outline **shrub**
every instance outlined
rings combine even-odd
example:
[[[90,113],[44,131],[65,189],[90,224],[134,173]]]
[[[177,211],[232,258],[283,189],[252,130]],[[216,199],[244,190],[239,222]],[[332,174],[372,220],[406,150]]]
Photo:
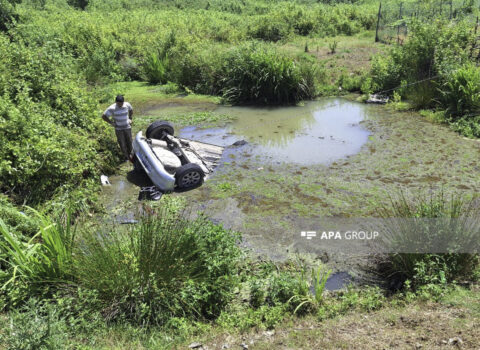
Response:
[[[20,309],[9,312],[9,325],[4,325],[2,334],[0,334],[0,338],[6,349],[25,350],[42,350],[65,349],[69,348],[67,336],[69,330],[67,324],[60,316],[54,305],[41,302],[35,299],[31,299]]]
[[[476,114],[480,113],[480,70],[473,63],[469,63],[462,66],[445,76],[439,88],[440,95],[439,97],[439,101],[442,107],[446,109],[448,115],[455,119],[463,115],[468,114],[476,115]]]
[[[166,83],[166,76],[168,64],[169,61],[167,57],[160,58],[158,54],[152,53],[146,57],[142,65],[143,69],[143,73],[147,81],[152,84],[162,84]]]
[[[31,204],[45,201],[57,191],[60,186],[67,184],[78,186],[98,173],[100,169],[107,170],[113,164],[114,136],[107,137],[102,132],[108,130],[97,114],[95,100],[80,81],[81,77],[76,72],[69,57],[57,52],[54,43],[37,48],[9,42],[4,36],[0,36],[0,138],[3,142],[0,151],[0,191],[8,193],[13,199]]]
[[[429,23],[421,23],[414,20],[409,27],[409,37],[403,46],[394,46],[386,56],[380,55],[376,56],[372,64],[371,73],[375,91],[396,88],[402,80],[410,83],[437,76],[440,72],[445,72],[445,76],[459,63],[468,61],[468,53],[466,49],[468,43],[472,42],[472,34],[466,22],[461,22],[454,25],[446,21],[439,20]],[[408,90],[413,95],[417,86],[414,86]]]
[[[11,202],[6,196],[0,194],[0,217],[3,221],[8,231],[17,236],[23,238],[27,238],[31,237],[38,232],[39,228],[38,221],[32,216],[18,210]]]
[[[236,244],[237,237],[229,232],[201,217],[193,221],[186,219],[181,212],[167,208],[143,217],[139,225],[128,232],[117,228],[112,232],[101,231],[93,233],[84,232],[76,257],[76,273],[82,286],[98,291],[100,300],[105,304],[104,315],[110,320],[125,320],[138,324],[164,324],[172,317],[183,317],[209,319],[217,317],[232,297],[232,292],[236,285],[236,266],[241,253]]]
[[[250,31],[251,38],[274,42],[287,39],[292,33],[292,30],[288,24],[283,19],[277,18],[273,18],[270,16],[266,16],[258,19],[256,24],[254,26]]]
[[[0,31],[6,32],[18,19],[18,15],[15,9],[15,5],[21,1],[19,0],[0,0]]]

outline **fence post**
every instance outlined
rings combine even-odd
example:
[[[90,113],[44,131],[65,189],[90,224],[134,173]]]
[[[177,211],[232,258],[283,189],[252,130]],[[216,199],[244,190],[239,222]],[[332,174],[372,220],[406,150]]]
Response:
[[[400,40],[399,36],[400,30],[400,24],[398,24],[397,27],[397,45],[399,44]],[[399,12],[399,20],[403,19],[402,18],[402,9],[403,3],[400,3]]]
[[[379,28],[379,24],[381,15],[381,1],[380,3],[378,13],[377,22],[375,38],[375,42],[379,42],[378,32]]]
[[[450,13],[449,18],[451,21],[452,17],[452,14],[453,0],[450,0]]]

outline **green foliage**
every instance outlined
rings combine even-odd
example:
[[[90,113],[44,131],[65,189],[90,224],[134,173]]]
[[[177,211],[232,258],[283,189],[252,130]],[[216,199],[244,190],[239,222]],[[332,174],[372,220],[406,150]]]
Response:
[[[344,292],[340,292],[325,299],[323,303],[319,305],[317,312],[317,317],[321,320],[332,318],[343,315],[352,310],[358,310],[362,312],[370,312],[380,308],[385,304],[386,299],[383,291],[378,287],[365,286],[360,289],[350,287]]]
[[[275,274],[270,278],[267,290],[266,301],[268,305],[273,305],[288,304],[293,296],[307,296],[310,292],[308,283],[303,275],[297,276],[296,274],[287,272],[281,272],[276,274]]]
[[[403,46],[393,46],[387,56],[377,55],[374,59],[371,72],[375,91],[397,88],[403,80],[410,83],[437,76],[442,71],[447,72],[460,62],[466,62],[468,58],[467,46],[472,40],[472,35],[469,24],[465,22],[461,22],[454,26],[447,22],[438,20],[430,23],[421,23],[414,20],[409,27],[409,37]],[[416,84],[411,89],[410,94],[415,94]]]
[[[83,241],[76,256],[76,272],[80,284],[89,289],[98,290],[100,299],[106,304],[104,312],[109,320],[126,320],[138,324],[164,324],[170,317],[216,318],[230,300],[236,284],[236,265],[241,252],[236,245],[236,236],[218,226],[212,224],[206,218],[200,217],[194,221],[188,221],[180,212],[167,208],[142,218],[141,223],[130,232],[123,232],[118,228],[112,233],[108,232],[84,233]]]
[[[217,322],[221,327],[230,330],[243,332],[255,327],[263,329],[269,329],[273,328],[284,319],[287,312],[285,304],[280,304],[275,306],[263,305],[256,309],[249,308],[240,310],[228,310],[222,313],[218,319]]]
[[[85,10],[88,5],[90,1],[91,0],[67,0],[67,2],[70,6],[83,10]]]
[[[166,75],[168,64],[168,57],[160,58],[156,53],[152,53],[147,56],[143,64],[143,73],[145,76],[147,81],[152,84],[162,84],[166,83]]]
[[[474,116],[480,114],[480,69],[472,63],[468,63],[458,68],[458,69],[444,77],[443,82],[439,88],[440,94],[439,103],[446,111],[448,115],[455,119],[464,115]]]
[[[415,199],[407,199],[403,193],[397,198],[391,198],[391,206],[379,209],[380,216],[385,219],[385,234],[389,238],[382,244],[390,253],[380,255],[377,261],[380,274],[388,281],[391,288],[398,288],[407,280],[411,281],[411,286],[414,290],[426,285],[445,285],[461,278],[471,279],[478,260],[477,255],[464,252],[474,251],[478,244],[478,234],[480,225],[476,199],[467,199],[457,196],[452,196],[449,200],[443,192],[428,196],[417,194]]]
[[[35,299],[30,299],[21,309],[10,312],[8,321],[9,325],[5,324],[2,328],[5,331],[0,334],[0,339],[5,347],[5,349],[18,350],[42,350],[69,349],[67,336],[68,332],[68,327],[64,319],[61,318],[56,308],[50,304],[43,303]]]
[[[1,264],[6,266],[1,272],[0,277],[1,289],[6,295],[10,304],[14,305],[24,300],[27,295],[31,296],[44,291],[43,287],[72,279],[72,256],[75,234],[75,230],[68,212],[63,218],[59,218],[56,222],[30,208],[28,213],[37,217],[40,229],[38,233],[28,240],[24,240],[9,229],[5,223],[0,218],[0,232],[3,238],[0,242],[3,254]],[[16,293],[15,286],[25,286],[24,293]]]
[[[367,79],[366,75],[361,73],[357,74],[352,73],[348,75],[344,73],[342,73],[339,78],[338,83],[339,86],[344,90],[352,92],[359,91],[363,91],[364,89],[368,89],[364,86],[365,84],[365,80]]]
[[[0,152],[0,191],[7,192],[16,200],[37,203],[49,198],[64,184],[78,185],[97,174],[103,166],[106,170],[112,162],[113,139],[104,136],[98,131],[107,130],[98,117],[93,98],[82,86],[69,58],[58,52],[53,44],[37,48],[28,47],[20,43],[11,43],[4,36],[0,36],[0,59],[2,67],[0,71],[0,137],[3,146]]]
[[[336,53],[336,49],[338,45],[338,42],[336,40],[332,40],[334,41],[328,43],[329,48],[330,52],[330,54],[334,54]]]
[[[31,237],[39,231],[38,221],[33,217],[25,213],[18,210],[5,195],[0,195],[0,217],[3,221],[9,232],[13,233],[20,237]]]
[[[296,304],[294,312],[295,315],[299,310],[305,309],[309,307],[315,310],[322,304],[323,300],[323,295],[325,288],[326,283],[332,271],[333,270],[324,271],[323,272],[321,268],[317,268],[316,274],[314,269],[312,269],[312,276],[311,280],[314,288],[314,293],[313,298],[310,294],[304,295],[295,295],[290,298],[288,302]],[[305,275],[305,271],[302,271],[302,275],[301,279],[305,280],[304,273]],[[305,281],[308,284],[309,283]]]
[[[19,17],[15,9],[15,5],[21,1],[19,0],[0,0],[0,32],[5,32],[6,31],[15,24]]]
[[[235,104],[253,103],[260,104],[289,104],[296,103],[302,99],[313,97],[315,87],[311,84],[315,69],[302,69],[291,60],[266,47],[252,45],[230,51],[224,59],[222,70],[222,77],[220,81],[223,97],[228,101]]]

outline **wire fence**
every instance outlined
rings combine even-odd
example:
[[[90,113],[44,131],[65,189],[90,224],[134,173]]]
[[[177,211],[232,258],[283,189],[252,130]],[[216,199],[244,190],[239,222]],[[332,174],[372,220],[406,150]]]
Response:
[[[409,1],[403,1],[382,2],[379,6],[375,41],[391,44],[403,44],[408,34],[408,27],[413,19],[424,21],[431,21],[437,19],[442,19],[454,21],[467,19],[472,21],[472,25],[478,24],[478,16],[480,8],[480,0],[423,0]]]

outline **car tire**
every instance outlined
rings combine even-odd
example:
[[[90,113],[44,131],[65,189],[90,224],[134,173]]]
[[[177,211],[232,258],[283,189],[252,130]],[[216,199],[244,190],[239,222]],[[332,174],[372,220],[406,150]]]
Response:
[[[150,124],[146,131],[146,137],[149,139],[165,140],[163,132],[165,131],[168,134],[173,136],[174,134],[174,129],[173,125],[169,122],[165,121],[160,121],[160,120],[154,122]]]
[[[183,190],[192,189],[201,186],[203,183],[205,174],[200,166],[196,164],[192,163],[188,163],[178,168],[175,174],[176,184],[178,189]]]

